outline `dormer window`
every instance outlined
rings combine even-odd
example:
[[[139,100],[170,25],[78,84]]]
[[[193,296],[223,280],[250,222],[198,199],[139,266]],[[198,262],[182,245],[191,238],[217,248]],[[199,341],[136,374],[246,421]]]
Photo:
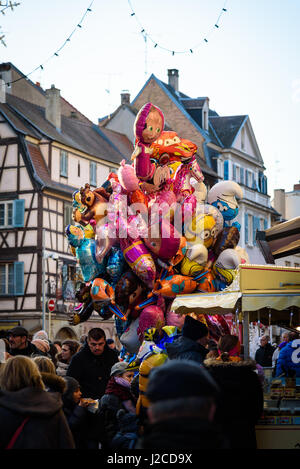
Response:
[[[241,130],[241,148],[244,152],[245,148],[245,128],[244,126]]]

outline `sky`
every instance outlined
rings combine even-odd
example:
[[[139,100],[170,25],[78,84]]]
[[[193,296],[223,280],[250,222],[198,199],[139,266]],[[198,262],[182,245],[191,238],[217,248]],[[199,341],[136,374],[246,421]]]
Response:
[[[179,70],[179,90],[192,98],[209,96],[211,108],[223,116],[234,115],[249,115],[250,119],[265,166],[269,184],[268,191],[272,199],[275,187],[291,191],[300,178],[300,153],[297,142],[300,126],[300,64],[299,55],[300,33],[300,0],[166,0],[50,0],[21,0],[14,11],[7,10],[0,17],[1,35],[5,34],[6,47],[0,44],[0,62],[10,61],[26,75],[42,64],[44,66],[28,76],[32,81],[39,82],[45,90],[53,84],[61,90],[61,95],[95,123],[102,117],[112,112],[120,105],[120,92],[127,90],[133,100],[152,73],[162,81],[167,82],[167,69],[174,68]],[[57,56],[53,56],[73,31],[71,38]],[[227,11],[220,14],[225,6]],[[92,11],[86,13],[89,6]]]

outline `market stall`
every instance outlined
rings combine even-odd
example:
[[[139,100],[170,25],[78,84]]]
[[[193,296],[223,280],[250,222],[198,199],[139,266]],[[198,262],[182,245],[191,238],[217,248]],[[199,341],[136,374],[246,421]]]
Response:
[[[232,314],[232,322],[242,340],[245,358],[249,356],[249,327],[251,323],[261,321],[269,325],[278,325],[294,331],[300,324],[300,269],[291,267],[240,265],[235,280],[225,291],[203,294],[178,295],[172,305],[172,309],[179,314],[193,313],[198,314]],[[264,404],[264,413],[256,428],[258,449],[283,449],[300,447],[300,378],[293,379],[279,378],[272,377],[272,369],[265,369]]]

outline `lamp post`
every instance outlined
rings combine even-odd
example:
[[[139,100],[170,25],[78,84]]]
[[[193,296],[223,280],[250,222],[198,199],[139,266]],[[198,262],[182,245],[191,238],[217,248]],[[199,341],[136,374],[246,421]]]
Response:
[[[42,329],[46,331],[46,304],[45,277],[45,267],[46,263],[45,262],[47,258],[51,258],[57,261],[59,257],[57,253],[53,252],[46,252],[45,247],[45,229],[43,229],[42,244]],[[49,314],[48,327],[48,331],[49,339],[51,334],[50,327],[51,321],[50,316],[50,312]]]

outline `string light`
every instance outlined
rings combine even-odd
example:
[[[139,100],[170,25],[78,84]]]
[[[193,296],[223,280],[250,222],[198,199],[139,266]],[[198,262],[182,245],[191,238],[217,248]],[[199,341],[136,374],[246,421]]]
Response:
[[[13,81],[5,83],[6,85],[10,86],[10,85],[23,79],[26,79],[32,74],[39,69],[43,70],[44,69],[44,65],[50,61],[53,57],[57,57],[59,56],[59,52],[63,49],[68,42],[70,42],[71,38],[78,28],[82,28],[82,24],[87,14],[88,13],[92,11],[91,7],[95,0],[92,0],[92,1],[87,9],[81,19],[68,37],[59,49],[56,50],[52,56],[51,56],[40,65],[26,75],[24,75]]]
[[[168,52],[172,53],[173,57],[176,54],[182,54],[193,53],[194,50],[200,47],[203,42],[208,43],[208,38],[210,34],[206,35],[206,37],[202,41],[191,48],[186,49],[181,51],[177,51],[162,46],[149,35],[145,30],[143,26],[139,20],[133,8],[130,0],[128,0],[128,3],[131,10],[131,14],[130,15],[131,17],[135,16],[135,19],[140,27],[142,28],[142,32],[149,40],[153,42],[154,46],[154,48],[159,48]],[[212,30],[219,29],[219,24],[220,19],[225,12],[227,12],[227,8],[225,8],[226,5],[228,0],[226,0],[217,20],[212,29]]]

